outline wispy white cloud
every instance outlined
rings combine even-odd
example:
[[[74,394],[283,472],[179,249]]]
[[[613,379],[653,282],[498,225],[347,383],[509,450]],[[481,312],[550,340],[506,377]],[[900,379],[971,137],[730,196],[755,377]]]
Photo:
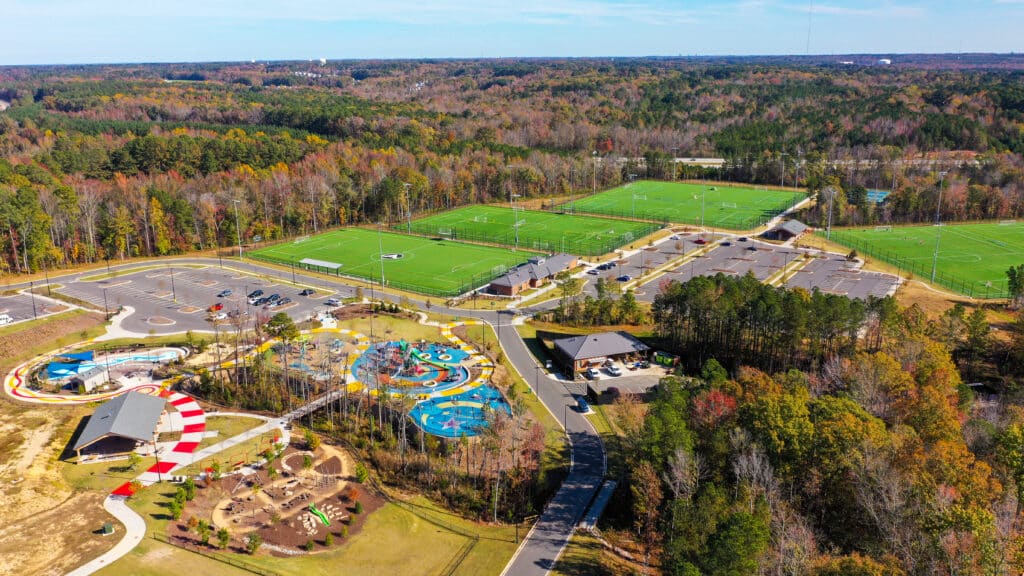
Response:
[[[779,6],[788,11],[807,14],[809,10],[813,15],[882,18],[891,17],[900,18],[916,18],[925,16],[928,12],[924,7],[915,5],[885,4],[866,6],[862,4],[855,6],[849,6],[815,2],[812,7],[811,3],[801,4],[784,4]]]

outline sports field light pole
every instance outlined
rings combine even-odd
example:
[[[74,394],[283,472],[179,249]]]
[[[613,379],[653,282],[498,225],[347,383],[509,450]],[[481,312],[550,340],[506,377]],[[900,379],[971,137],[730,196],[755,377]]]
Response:
[[[378,226],[379,256],[380,266],[381,286],[382,292],[385,285],[384,264],[382,242],[382,235],[381,230],[383,223],[379,221]]]
[[[408,225],[407,226],[407,231],[411,234],[411,219],[412,215],[411,208],[411,199],[409,193],[410,188],[411,184],[403,181],[403,184],[406,202],[407,216]]]
[[[176,293],[174,281],[174,276],[173,269],[168,266],[167,270],[170,277],[172,290],[172,301],[176,303]]]
[[[823,192],[827,193],[829,202],[828,209],[828,219],[827,224],[826,239],[830,240],[831,227],[832,223],[832,212],[833,202],[836,192],[835,188],[831,186],[824,188]]]
[[[705,197],[707,191],[714,191],[717,189],[714,187],[705,187],[702,189],[701,204],[701,220],[700,222],[703,234],[704,223],[705,209]]]
[[[933,264],[931,274],[931,282],[934,283],[937,269],[937,259],[939,254],[939,250],[941,237],[941,228],[940,215],[944,178],[947,172],[942,170],[939,174],[940,178],[936,211],[935,227],[937,227],[936,232],[936,241],[933,256]]]
[[[231,200],[234,205],[234,210],[236,218],[236,234],[239,256],[240,260],[242,257],[242,246],[240,238],[240,223],[238,209],[238,205],[241,200],[235,199]]]
[[[780,186],[784,188],[785,171],[785,167],[784,158],[789,155],[783,151],[780,155],[780,166],[781,170],[780,177]]]
[[[598,153],[595,149],[592,154],[593,162],[594,166],[593,173],[593,192],[595,195],[597,191],[596,188],[596,181],[597,171],[598,157]]]
[[[671,174],[670,181],[675,181],[676,177],[676,161],[678,153],[679,147],[675,146],[670,149],[672,154],[671,161]]]

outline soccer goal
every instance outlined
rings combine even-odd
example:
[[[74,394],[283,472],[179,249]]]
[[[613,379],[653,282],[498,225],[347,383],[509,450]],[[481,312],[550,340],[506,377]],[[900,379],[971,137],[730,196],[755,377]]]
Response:
[[[492,275],[497,276],[503,275],[503,274],[507,273],[508,269],[506,265],[500,264],[493,267],[491,271]]]
[[[648,199],[646,195],[647,194],[634,194],[633,196],[633,200],[638,200],[645,201]]]
[[[888,232],[892,230],[892,226],[886,225],[882,226],[877,226],[875,227],[875,231],[880,232]]]
[[[721,205],[722,208],[736,209],[737,208],[737,204],[736,203],[726,202],[722,202]]]
[[[633,233],[631,232],[624,232],[621,237],[623,242],[627,243],[632,242],[635,238]]]
[[[451,237],[452,233],[452,229],[449,227],[438,227],[437,232],[438,236],[447,237]]]
[[[514,227],[518,228],[523,226],[527,223],[526,219],[519,219],[521,220],[517,220],[514,224]]]
[[[490,221],[489,220],[487,216],[478,215],[473,217],[473,222],[482,223],[487,223]]]
[[[761,192],[767,192],[768,190],[766,186],[756,186],[756,191]]]
[[[306,235],[299,237],[294,240],[293,243],[296,244],[304,242],[310,239],[310,235]]]
[[[1017,223],[1017,221],[1013,219],[1010,219],[1006,220],[1000,220],[997,225],[1004,226],[1013,225]]]

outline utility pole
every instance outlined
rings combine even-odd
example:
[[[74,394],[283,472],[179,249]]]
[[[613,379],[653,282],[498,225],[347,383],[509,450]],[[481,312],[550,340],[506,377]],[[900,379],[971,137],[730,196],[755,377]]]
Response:
[[[780,166],[781,170],[780,177],[780,186],[784,188],[785,174],[785,164],[784,159],[788,154],[784,152],[780,154]]]
[[[32,304],[33,314],[33,318],[37,320],[37,310],[34,297],[34,282],[30,281],[30,295]]]
[[[382,242],[382,236],[381,229],[384,223],[380,222],[378,224],[379,257],[380,265],[381,286],[382,292],[384,289],[385,283],[384,264]]]
[[[934,283],[936,277],[937,267],[937,262],[939,251],[941,236],[941,207],[944,178],[947,172],[942,170],[939,174],[940,178],[936,210],[935,227],[936,225],[936,241],[933,256],[933,262],[931,274],[931,282]]]
[[[593,193],[596,194],[597,190],[596,182],[598,159],[598,153],[595,149],[592,154],[594,166],[593,173]]]
[[[670,149],[672,153],[671,162],[670,160],[671,168],[671,172],[670,181],[675,181],[676,177],[677,168],[676,163],[676,158],[678,153],[679,147],[675,146]]]
[[[238,209],[238,205],[241,200],[235,199],[231,200],[234,205],[234,210],[236,218],[236,234],[239,256],[240,260],[242,257],[242,246],[240,236],[240,223]]]

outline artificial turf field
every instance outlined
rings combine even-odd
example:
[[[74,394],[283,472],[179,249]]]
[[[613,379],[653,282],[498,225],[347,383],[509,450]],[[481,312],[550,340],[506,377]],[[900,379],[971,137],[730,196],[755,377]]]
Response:
[[[936,270],[936,282],[968,296],[997,298],[1006,296],[1007,288],[1006,272],[1009,267],[1024,264],[1024,222],[1004,223],[953,224],[898,227],[887,229],[874,227],[833,230],[831,236],[832,241],[893,264],[923,280],[930,279],[936,240],[939,237],[939,252]]]
[[[567,203],[562,208],[579,212],[701,225],[701,214],[702,194],[704,195],[704,226],[740,230],[753,228],[780,214],[806,197],[804,193],[738,186],[708,185],[697,183],[650,181],[638,181]]]
[[[384,232],[357,228],[345,228],[291,242],[274,245],[249,252],[250,257],[286,265],[298,266],[329,273],[335,272],[313,266],[303,266],[300,261],[306,258],[341,264],[337,274],[379,282],[381,271],[381,255],[402,255],[396,259],[384,258],[384,278],[387,286],[438,296],[454,296],[483,285],[512,267],[524,262],[536,253],[525,251],[514,252],[507,249]]]
[[[465,207],[415,220],[411,225],[411,232],[449,237],[453,239],[486,242],[511,246],[516,246],[516,225],[518,221],[518,247],[549,252],[564,252],[582,256],[603,255],[660,229],[658,224],[581,215],[568,214],[477,205]],[[394,227],[400,231],[407,231],[405,224]]]

